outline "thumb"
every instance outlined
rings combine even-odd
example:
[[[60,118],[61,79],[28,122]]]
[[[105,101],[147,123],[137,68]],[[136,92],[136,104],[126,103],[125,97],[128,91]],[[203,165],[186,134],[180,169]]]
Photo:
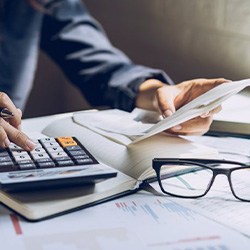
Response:
[[[174,103],[175,98],[176,96],[175,89],[171,86],[168,86],[158,89],[156,97],[157,99],[158,107],[163,117],[166,118],[172,115],[176,110]]]

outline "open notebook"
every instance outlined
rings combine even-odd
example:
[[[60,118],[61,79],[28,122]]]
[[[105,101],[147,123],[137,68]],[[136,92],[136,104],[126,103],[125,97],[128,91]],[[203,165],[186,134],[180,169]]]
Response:
[[[184,138],[175,136],[171,136],[161,132],[168,128],[176,125],[214,108],[230,96],[236,93],[245,87],[250,85],[250,80],[235,82],[224,84],[217,87],[204,94],[177,111],[170,117],[155,124],[155,121],[160,118],[153,113],[141,112],[128,113],[115,110],[109,111],[81,112],[76,113],[71,117],[60,119],[51,123],[43,130],[43,134],[53,137],[65,135],[76,136],[80,141],[95,157],[99,161],[117,170],[118,174],[116,178],[103,181],[94,185],[85,186],[81,187],[11,193],[0,191],[0,201],[7,206],[29,220],[36,221],[65,213],[89,206],[124,195],[131,194],[139,190],[149,181],[153,181],[155,176],[152,166],[152,159],[161,157],[168,158],[211,158],[218,157],[216,150],[189,141]],[[169,172],[179,171],[179,169],[173,167]]]

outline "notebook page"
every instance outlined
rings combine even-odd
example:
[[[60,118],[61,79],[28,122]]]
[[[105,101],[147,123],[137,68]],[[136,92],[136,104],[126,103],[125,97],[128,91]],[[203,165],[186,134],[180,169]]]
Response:
[[[74,134],[81,142],[98,160],[136,179],[143,175],[144,172],[151,167],[153,158],[158,157],[200,157],[213,158],[217,155],[217,151],[211,148],[206,147],[175,136],[169,136],[165,133],[160,134],[150,138],[135,145],[132,145],[128,147],[117,143],[105,137],[95,133],[88,129],[73,122],[71,118],[66,118],[52,123],[44,129],[43,133],[47,135],[56,137],[64,134]]]
[[[136,112],[131,113],[124,111],[116,109],[108,109],[110,110],[105,110],[97,112],[87,112],[83,111],[79,112],[75,112],[73,115],[73,121],[78,124],[85,127],[114,141],[121,144],[126,145],[130,144],[135,136],[140,136],[144,134],[143,132],[155,124],[146,123],[138,119],[137,117],[140,116],[140,113]],[[144,112],[141,109],[140,112]],[[150,111],[146,113],[151,113]]]

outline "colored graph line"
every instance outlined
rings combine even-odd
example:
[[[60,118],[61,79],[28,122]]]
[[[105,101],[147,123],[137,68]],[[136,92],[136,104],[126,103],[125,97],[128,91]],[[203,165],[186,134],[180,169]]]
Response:
[[[18,218],[15,214],[11,214],[9,215],[12,222],[14,228],[17,235],[22,235],[22,231],[20,223]]]
[[[182,243],[192,243],[208,241],[210,242],[211,241],[219,240],[221,239],[220,236],[214,235],[211,236],[203,237],[190,238],[186,239],[182,239],[174,241],[170,241],[158,243],[152,243],[148,245],[148,246],[152,247],[168,245],[174,245]],[[229,249],[225,246],[219,245],[217,246],[209,246],[212,248],[207,248],[205,249],[209,249],[218,250],[216,249],[224,250]],[[201,248],[199,249],[203,249],[205,248]],[[197,247],[196,249],[198,249]]]

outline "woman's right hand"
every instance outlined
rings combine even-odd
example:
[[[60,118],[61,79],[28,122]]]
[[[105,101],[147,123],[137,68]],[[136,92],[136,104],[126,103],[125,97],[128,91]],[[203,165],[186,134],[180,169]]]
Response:
[[[21,120],[22,114],[21,110],[15,107],[15,106],[6,93],[0,92],[0,107],[3,108],[7,108],[8,110],[14,114],[14,116],[8,119],[0,118],[0,147],[5,148],[5,147],[9,147],[10,143],[10,141],[21,147],[25,150],[31,151],[35,148],[35,144],[31,141],[27,135],[21,131]]]

